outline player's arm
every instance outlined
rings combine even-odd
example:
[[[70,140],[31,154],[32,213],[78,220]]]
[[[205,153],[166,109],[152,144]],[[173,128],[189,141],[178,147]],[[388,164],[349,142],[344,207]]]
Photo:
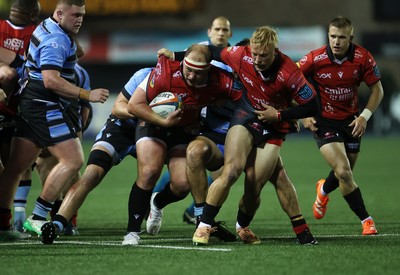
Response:
[[[123,92],[120,92],[117,97],[114,103],[112,110],[112,114],[117,117],[121,119],[129,119],[134,117],[134,115],[128,112],[127,108],[129,100],[124,96]]]
[[[23,64],[23,60],[21,57],[21,56],[10,50],[0,47],[0,63],[2,63],[14,68],[21,66]]]
[[[94,89],[90,91],[83,89],[69,82],[60,76],[60,72],[58,70],[46,69],[42,69],[42,74],[44,86],[48,89],[52,90],[57,94],[66,97],[73,98],[77,98],[85,100],[92,102],[99,102],[104,103],[108,98],[110,92],[106,89],[101,88],[97,89]]]
[[[262,104],[265,110],[259,111],[256,110],[255,112],[260,120],[266,122],[271,122],[284,121],[303,118],[310,117],[317,115],[319,111],[319,102],[314,92],[312,95],[307,101],[302,103],[298,102],[299,104],[284,110],[278,110],[271,106],[264,104]],[[300,90],[305,90],[311,89],[313,92],[313,88],[307,82]],[[299,92],[304,94],[309,92],[301,91]]]
[[[352,123],[348,126],[353,127],[352,134],[355,137],[361,137],[365,132],[367,126],[367,122],[370,118],[371,117],[373,112],[377,109],[384,95],[383,87],[382,86],[381,81],[379,81],[369,87],[371,93],[367,103],[364,109],[359,116],[352,121]]]
[[[165,128],[173,126],[179,123],[181,119],[180,114],[181,110],[179,109],[171,113],[165,118],[162,117],[156,113],[149,107],[145,90],[139,85],[130,99],[127,108],[128,112],[136,117],[155,125],[157,125]]]

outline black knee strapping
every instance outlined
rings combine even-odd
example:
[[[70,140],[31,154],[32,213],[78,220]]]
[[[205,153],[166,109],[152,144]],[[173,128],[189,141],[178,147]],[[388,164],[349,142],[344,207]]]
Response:
[[[93,164],[103,168],[106,173],[110,170],[113,165],[112,162],[112,158],[109,154],[104,151],[100,150],[93,150],[92,152],[91,150],[87,163],[87,165]]]

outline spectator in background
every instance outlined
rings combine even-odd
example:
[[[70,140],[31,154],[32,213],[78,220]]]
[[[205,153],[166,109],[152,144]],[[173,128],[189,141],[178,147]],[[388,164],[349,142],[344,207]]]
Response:
[[[365,133],[368,121],[381,102],[384,92],[380,81],[381,77],[375,61],[370,53],[364,48],[353,43],[353,25],[348,18],[340,16],[331,21],[328,28],[328,45],[312,51],[299,61],[298,65],[306,77],[310,77],[318,91],[319,100],[322,105],[318,116],[303,119],[304,127],[313,132],[318,147],[322,155],[332,169],[327,178],[319,180],[316,185],[317,195],[313,208],[314,217],[319,220],[325,216],[330,193],[338,187],[349,206],[360,220],[363,228],[362,235],[373,235],[378,233],[374,221],[366,209],[360,189],[353,179],[353,170],[360,150],[361,138]],[[357,90],[361,82],[365,82],[368,86],[371,93],[364,110],[360,113],[358,104],[359,100]]]

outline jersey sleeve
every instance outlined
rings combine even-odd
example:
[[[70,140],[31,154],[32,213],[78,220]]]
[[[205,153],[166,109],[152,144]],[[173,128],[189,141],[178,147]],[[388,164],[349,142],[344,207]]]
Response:
[[[52,35],[47,40],[42,42],[40,46],[40,53],[39,67],[43,70],[55,70],[60,71],[63,67],[65,61],[68,57],[69,51],[65,47],[70,45],[70,41],[66,39],[66,36],[58,35]]]
[[[312,52],[310,52],[298,61],[296,64],[300,69],[304,75],[305,77],[309,77],[312,75],[313,69],[313,57]]]
[[[169,66],[169,60],[164,56],[160,56],[157,64],[153,71],[149,74],[149,78],[147,82],[146,93],[147,101],[150,102],[159,94],[162,92],[169,91],[171,84],[171,70]]]
[[[373,85],[374,84],[380,80],[381,78],[380,72],[376,63],[370,52],[367,52],[367,56],[365,60],[365,64],[364,65],[365,69],[363,77],[364,82],[369,86]]]
[[[292,94],[294,100],[299,104],[305,104],[316,96],[316,93],[313,87],[306,79],[301,70],[297,69],[292,73],[292,74],[288,81],[287,86],[290,90]]]

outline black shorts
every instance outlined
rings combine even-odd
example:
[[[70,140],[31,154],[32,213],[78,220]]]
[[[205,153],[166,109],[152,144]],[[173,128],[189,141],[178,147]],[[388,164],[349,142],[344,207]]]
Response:
[[[135,135],[136,128],[126,123],[122,120],[120,120],[111,115],[107,120],[105,124],[99,132],[96,137],[95,142],[93,146],[100,145],[107,149],[112,156],[113,160],[113,165],[118,164],[126,155],[131,155],[136,158]]]
[[[336,120],[328,119],[321,117],[316,117],[316,126],[318,129],[314,136],[314,140],[315,139],[319,148],[326,144],[334,142],[343,142],[345,146],[346,152],[351,153],[358,153],[360,150],[361,142],[361,138],[354,138],[351,133],[354,128],[347,126],[355,119],[353,118],[342,120]]]
[[[6,144],[10,144],[12,138],[15,132],[16,126],[16,116],[9,113],[1,112],[0,113],[0,143]]]
[[[233,115],[230,123],[230,127],[237,125],[242,125],[252,134],[253,138],[253,145],[256,146],[264,142],[269,143],[274,143],[280,146],[285,139],[285,134],[277,131],[271,124],[265,123],[259,120],[254,112],[254,109],[251,105],[247,100],[245,96],[242,96],[236,109]]]
[[[219,133],[212,131],[203,131],[198,135],[206,137],[212,141],[217,145],[223,145],[225,144],[226,134]]]
[[[192,134],[185,132],[185,128],[180,126],[165,128],[154,125],[141,120],[140,120],[136,129],[136,142],[143,138],[148,137],[157,139],[163,141],[167,147],[167,151],[177,145],[187,145],[197,136]]]
[[[47,101],[49,102],[21,99],[19,106],[20,106],[20,110],[17,121],[17,128],[15,136],[28,139],[36,143],[41,148],[52,146],[56,144],[73,138],[77,138],[76,130],[70,118],[60,103]]]
[[[60,101],[64,108],[66,113],[68,114],[76,130],[76,132],[81,132],[82,130],[82,123],[81,119],[80,110],[79,100],[77,99],[66,99],[60,98]]]

